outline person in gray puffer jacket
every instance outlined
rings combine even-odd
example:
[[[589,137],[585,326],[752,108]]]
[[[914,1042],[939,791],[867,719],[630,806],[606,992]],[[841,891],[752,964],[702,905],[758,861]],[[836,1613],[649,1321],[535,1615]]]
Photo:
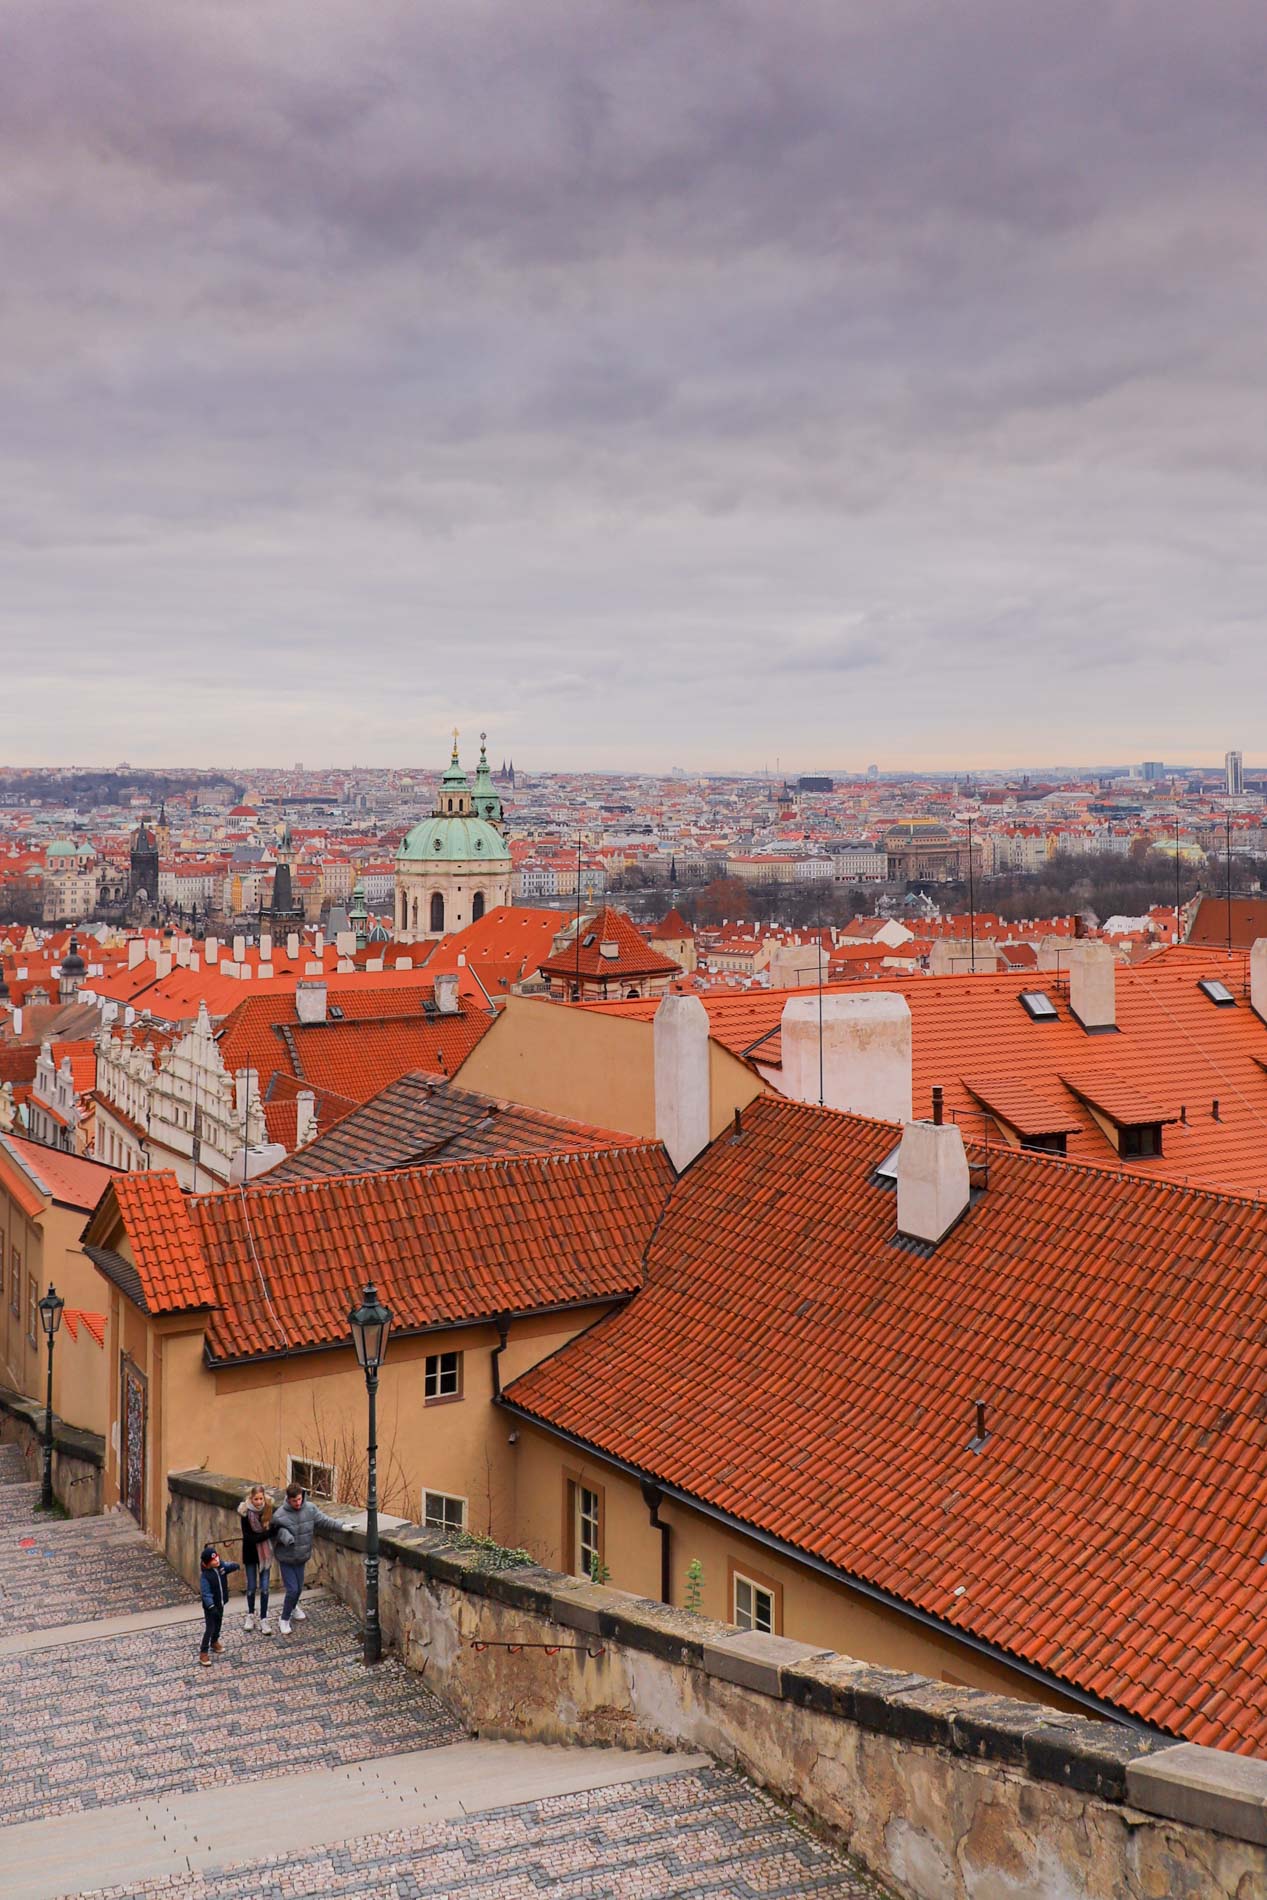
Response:
[[[277,1553],[285,1593],[279,1629],[281,1634],[290,1635],[293,1621],[305,1621],[306,1613],[298,1606],[303,1589],[306,1564],[311,1557],[315,1532],[318,1528],[341,1529],[340,1522],[324,1513],[307,1499],[302,1487],[292,1483],[287,1488],[284,1502],[273,1514],[269,1531]]]

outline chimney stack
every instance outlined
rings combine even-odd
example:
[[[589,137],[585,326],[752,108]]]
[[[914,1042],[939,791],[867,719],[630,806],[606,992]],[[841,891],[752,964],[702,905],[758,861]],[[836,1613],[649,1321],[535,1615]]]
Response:
[[[1106,943],[1084,939],[1072,944],[1068,954],[1069,998],[1072,1014],[1088,1033],[1101,1033],[1115,1030],[1115,960],[1111,949]]]
[[[127,966],[129,970],[139,967],[146,959],[146,944],[144,938],[133,938],[128,940],[127,949]]]
[[[1250,954],[1250,999],[1253,1010],[1260,1017],[1267,1021],[1267,938],[1260,938],[1253,943]]]
[[[300,940],[298,932],[291,932],[287,934],[286,945],[286,955],[292,962],[298,960],[300,945]]]
[[[653,1020],[655,1135],[662,1142],[675,1169],[679,1172],[709,1144],[710,1130],[709,1024],[707,1012],[697,996],[667,993],[662,999]]]
[[[204,942],[204,957],[207,967],[215,967],[219,961],[220,947],[218,938],[209,935]]]
[[[781,1016],[782,1075],[778,1086],[789,1099],[817,1104],[821,1093],[824,1106],[896,1121],[908,1121],[913,1111],[911,1014],[905,998],[893,993],[817,994],[788,998]],[[757,1049],[755,1059],[759,1065],[762,1053]]]
[[[459,980],[458,971],[437,972],[434,979],[434,1000],[440,1014],[447,1016],[460,1014],[460,1007],[458,990]]]
[[[327,1010],[327,986],[324,981],[302,980],[296,986],[295,1000],[296,1018],[300,1024],[317,1024],[325,1022]]]
[[[960,1129],[956,1123],[911,1121],[905,1127],[897,1161],[897,1222],[900,1235],[936,1245],[968,1206],[970,1191],[969,1172]]]

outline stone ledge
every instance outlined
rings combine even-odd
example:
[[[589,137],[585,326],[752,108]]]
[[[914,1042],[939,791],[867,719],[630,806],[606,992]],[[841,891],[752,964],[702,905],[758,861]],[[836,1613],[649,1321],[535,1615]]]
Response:
[[[1267,1845],[1267,1761],[1182,1743],[1164,1747],[1144,1758],[1130,1761],[1125,1768],[1126,1795],[1131,1805],[1148,1813],[1260,1845]]]
[[[105,1468],[105,1439],[101,1435],[70,1425],[54,1413],[52,1422],[54,1449],[62,1455],[75,1458],[99,1468]],[[38,1441],[42,1444],[44,1424],[44,1405],[7,1388],[0,1388],[0,1411],[23,1421],[33,1430]]]
[[[702,1665],[706,1674],[774,1697],[783,1697],[783,1669],[812,1658],[817,1659],[833,1653],[793,1640],[759,1632],[727,1630],[720,1640],[705,1642],[702,1646]]]

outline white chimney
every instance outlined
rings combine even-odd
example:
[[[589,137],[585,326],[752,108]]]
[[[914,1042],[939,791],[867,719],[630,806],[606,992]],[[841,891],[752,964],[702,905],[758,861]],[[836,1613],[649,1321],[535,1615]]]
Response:
[[[323,1023],[326,1019],[327,1003],[327,986],[325,981],[299,981],[296,989],[295,1000],[296,1017],[299,1022],[305,1024]]]
[[[157,980],[170,976],[173,965],[173,959],[171,954],[165,952],[157,957],[155,961],[155,971]]]
[[[230,1184],[236,1186],[246,1184],[264,1175],[286,1158],[286,1151],[283,1145],[276,1143],[267,1143],[249,1148],[239,1148],[230,1159]]]
[[[300,940],[298,932],[291,932],[287,934],[286,945],[286,955],[292,961],[297,961],[300,949]]]
[[[1263,1019],[1267,1021],[1267,938],[1256,939],[1251,948],[1249,961],[1250,971],[1250,999],[1252,1010]]]
[[[316,1138],[318,1131],[314,1092],[310,1090],[298,1091],[296,1098],[296,1149],[301,1148]]]
[[[160,941],[156,938],[152,938],[145,941],[146,955],[149,960],[157,961],[160,951]]]
[[[127,951],[127,966],[129,970],[136,969],[146,960],[146,941],[142,938],[133,938],[128,940]]]
[[[244,936],[235,934],[232,945],[232,954],[234,962],[241,964],[245,960],[246,950],[246,941]]]
[[[434,981],[434,997],[437,1008],[442,1015],[455,1015],[460,1013],[459,996],[458,992],[459,980],[458,971],[437,972]]]
[[[896,1121],[908,1121],[913,1111],[911,1012],[904,996],[869,991],[864,994],[813,994],[788,998],[781,1017],[782,1072],[776,1083],[785,1097],[818,1104],[821,1095],[824,1106]],[[756,1048],[752,1057],[760,1067],[763,1052]]]
[[[708,1145],[710,1133],[709,1019],[698,996],[665,994],[654,1017],[654,1095],[656,1136],[663,1144],[675,1169],[680,1171]]]
[[[342,930],[336,933],[335,946],[339,958],[350,958],[354,956],[357,948],[357,940],[356,933],[351,930]]]
[[[259,960],[261,964],[271,963],[273,952],[273,939],[270,932],[262,932],[259,941]]]
[[[938,1243],[968,1206],[970,1190],[968,1165],[958,1124],[929,1121],[909,1121],[904,1130],[897,1161],[897,1224],[900,1235],[932,1244]]]
[[[1069,978],[1069,1000],[1072,1013],[1084,1029],[1091,1032],[1115,1029],[1115,958],[1107,943],[1084,939],[1071,942],[1067,955]]]
[[[210,967],[214,967],[219,960],[220,947],[218,938],[211,936],[206,939],[204,947],[204,955],[206,964]]]

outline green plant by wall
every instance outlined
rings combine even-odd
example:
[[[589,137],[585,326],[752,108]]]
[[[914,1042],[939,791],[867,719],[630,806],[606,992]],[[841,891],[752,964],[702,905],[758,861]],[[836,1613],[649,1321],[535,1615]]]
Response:
[[[610,1580],[610,1569],[602,1560],[598,1552],[592,1551],[590,1561],[590,1579],[594,1584],[604,1585]]]
[[[697,1557],[688,1564],[686,1575],[685,1607],[688,1612],[695,1614],[701,1614],[703,1569],[701,1561]]]
[[[526,1549],[503,1547],[491,1537],[463,1530],[451,1533],[449,1540],[454,1547],[475,1553],[477,1569],[485,1571],[500,1571],[532,1565],[537,1561]]]

